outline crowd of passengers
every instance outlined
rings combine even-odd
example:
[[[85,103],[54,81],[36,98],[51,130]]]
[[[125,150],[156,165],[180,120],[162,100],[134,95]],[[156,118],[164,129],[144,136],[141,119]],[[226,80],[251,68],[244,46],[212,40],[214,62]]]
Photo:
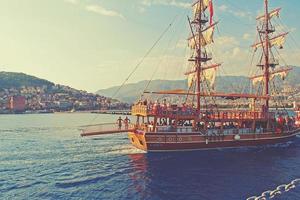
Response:
[[[173,113],[171,114],[192,115],[197,115],[197,112],[194,106],[183,103],[181,106],[169,104],[165,98],[161,104],[158,100],[154,102],[146,100],[138,102],[138,105],[142,105],[147,106],[147,111],[156,114],[166,114]],[[277,131],[282,130],[288,130],[295,127],[295,121],[296,123],[295,117],[292,117],[285,115],[280,114],[276,116],[275,121]],[[160,126],[168,126],[175,127],[175,123],[174,120],[167,122],[167,119],[160,119],[157,125]],[[217,122],[208,122],[206,129],[221,129],[221,123]],[[239,128],[237,124],[232,122],[228,122],[223,124],[223,129],[234,129]],[[178,121],[176,126],[193,126],[192,121]],[[204,129],[206,125],[203,123],[198,123],[196,127],[200,129]],[[208,117],[210,113],[208,110],[207,113],[203,114],[203,118]],[[241,128],[248,128],[244,123]],[[259,126],[258,129],[263,130]],[[150,125],[153,125],[153,122],[151,122]]]
[[[196,125],[196,130],[205,130],[203,129],[212,130],[219,130],[224,129],[222,130],[235,129],[252,129],[252,123],[244,123],[240,126],[235,122],[226,122],[222,124],[222,122],[210,122],[206,123],[202,122],[198,122]],[[276,128],[276,132],[280,132],[288,130],[291,130],[295,128],[295,119],[296,118],[287,116],[279,115],[275,120],[275,126],[273,126],[274,131]],[[176,125],[176,121],[174,120],[169,119],[165,118],[160,118],[157,123],[156,125],[159,126],[164,126],[169,127],[170,130],[174,130],[179,127],[193,127],[193,124],[191,120],[179,120]],[[255,128],[255,132],[257,133],[261,133],[265,131],[265,129],[263,125],[258,123]],[[152,121],[148,123],[145,124],[148,125],[154,126],[154,122]]]

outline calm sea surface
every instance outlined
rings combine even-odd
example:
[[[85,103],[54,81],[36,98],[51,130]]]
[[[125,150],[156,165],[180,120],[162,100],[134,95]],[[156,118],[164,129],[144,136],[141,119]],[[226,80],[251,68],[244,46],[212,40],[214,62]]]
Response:
[[[96,139],[80,137],[79,126],[89,124],[96,116],[92,114],[50,114],[48,115],[0,115],[0,199],[129,199],[174,200],[178,199],[187,200],[191,199],[200,200],[234,200],[245,199],[251,196],[258,196],[264,191],[273,190],[279,185],[289,183],[293,180],[300,177],[300,137],[293,142],[274,146],[225,150],[204,151],[179,153],[146,154],[130,146],[125,133],[112,136],[106,136]],[[283,194],[274,199],[295,200],[300,199],[300,185],[293,190]],[[93,123],[99,123],[115,121],[116,116],[104,115],[99,115]]]

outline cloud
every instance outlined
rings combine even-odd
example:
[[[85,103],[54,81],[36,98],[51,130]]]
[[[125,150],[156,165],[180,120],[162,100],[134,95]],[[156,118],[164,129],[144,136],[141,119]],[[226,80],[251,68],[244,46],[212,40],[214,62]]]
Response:
[[[245,40],[248,40],[253,39],[251,34],[247,33],[246,32],[243,36],[244,41]]]
[[[235,47],[232,51],[232,56],[235,57],[237,56],[241,53],[241,49],[239,47]]]
[[[140,13],[144,13],[146,11],[145,7],[138,7],[138,12]]]
[[[185,49],[188,45],[187,39],[183,38],[185,39],[182,38],[181,40],[180,38],[176,45],[176,48],[181,48]]]
[[[79,3],[78,0],[64,0],[65,2],[73,4],[78,4]]]
[[[228,7],[229,6],[227,6],[223,4],[223,6],[222,4],[219,8],[219,10],[224,12],[227,11]]]
[[[223,47],[228,47],[228,46],[230,47],[239,45],[241,43],[237,40],[238,39],[232,36],[221,36],[223,37],[218,37],[215,42],[215,44]]]
[[[224,4],[218,7],[218,9],[219,11],[228,13],[237,17],[248,18],[249,20],[253,20],[254,17],[252,13],[248,11],[234,10],[228,7],[228,6]]]
[[[92,12],[105,16],[114,17],[118,17],[122,19],[126,19],[125,18],[122,14],[118,12],[113,10],[109,10],[99,5],[92,4],[94,5],[88,5],[84,8],[88,11]]]
[[[157,5],[168,6],[172,6],[180,8],[182,8],[186,9],[191,7],[191,4],[189,3],[184,2],[177,0],[143,0],[141,3],[142,5],[150,7],[150,6]]]
[[[290,49],[286,48],[282,50],[284,51],[282,52],[280,51],[281,54],[280,54],[282,58],[280,61],[282,61],[283,58],[286,64],[287,62],[287,66],[288,65],[300,66],[300,50],[298,49],[294,49],[296,48]],[[282,63],[280,64],[285,64],[283,63]]]
[[[93,4],[89,4],[91,5],[87,5],[84,7],[86,11],[92,12],[105,16],[114,17],[118,17],[122,19],[125,19],[125,17],[120,13],[114,10],[110,10],[103,7],[104,6]],[[68,3],[80,6],[79,4],[79,0],[62,0]]]

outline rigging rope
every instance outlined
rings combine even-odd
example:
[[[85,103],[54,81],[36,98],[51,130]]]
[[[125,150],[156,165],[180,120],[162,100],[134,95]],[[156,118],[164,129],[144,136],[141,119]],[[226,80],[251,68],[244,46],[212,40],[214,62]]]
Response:
[[[168,42],[168,44],[163,54],[164,55],[159,61],[155,69],[146,85],[146,86],[143,91],[141,95],[142,97],[145,92],[146,92],[154,78],[154,77],[158,70],[163,60],[165,59],[167,52],[170,48],[171,44],[173,40],[177,34],[179,29],[178,29],[173,36],[173,38],[172,36]],[[180,35],[176,42],[174,48],[173,46],[173,50],[175,49],[179,42],[180,38]],[[183,18],[181,18],[180,25],[183,23]],[[167,67],[164,68],[168,69],[169,63],[167,63]]]
[[[124,86],[130,78],[136,71],[148,56],[160,41],[169,30],[172,26],[176,19],[178,15],[176,15],[172,21],[163,32],[151,47],[146,53],[140,61],[134,68],[128,76],[124,81],[122,84],[117,90],[112,97],[112,98],[116,97],[116,96],[119,92]]]
[[[136,71],[148,56],[156,46],[161,40],[164,36],[169,30],[171,28],[175,21],[178,16],[179,15],[176,15],[169,25],[166,28],[162,33],[151,47],[146,53],[140,61],[134,68],[122,84],[116,91],[112,96],[111,98],[114,99],[116,96],[124,86],[130,78]],[[98,117],[98,115],[96,115],[91,121],[92,124]]]

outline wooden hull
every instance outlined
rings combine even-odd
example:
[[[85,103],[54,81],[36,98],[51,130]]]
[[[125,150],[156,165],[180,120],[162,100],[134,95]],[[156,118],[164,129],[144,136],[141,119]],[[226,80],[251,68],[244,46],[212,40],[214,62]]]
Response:
[[[300,131],[299,129],[288,132],[282,133],[266,133],[252,134],[240,135],[240,138],[235,138],[235,135],[217,136],[209,137],[200,135],[195,133],[193,134],[185,133],[187,134],[165,133],[141,133],[130,132],[128,136],[133,146],[144,151],[151,152],[181,151],[207,150],[211,149],[222,148],[233,148],[246,147],[268,145],[277,144],[287,142],[293,140]]]

